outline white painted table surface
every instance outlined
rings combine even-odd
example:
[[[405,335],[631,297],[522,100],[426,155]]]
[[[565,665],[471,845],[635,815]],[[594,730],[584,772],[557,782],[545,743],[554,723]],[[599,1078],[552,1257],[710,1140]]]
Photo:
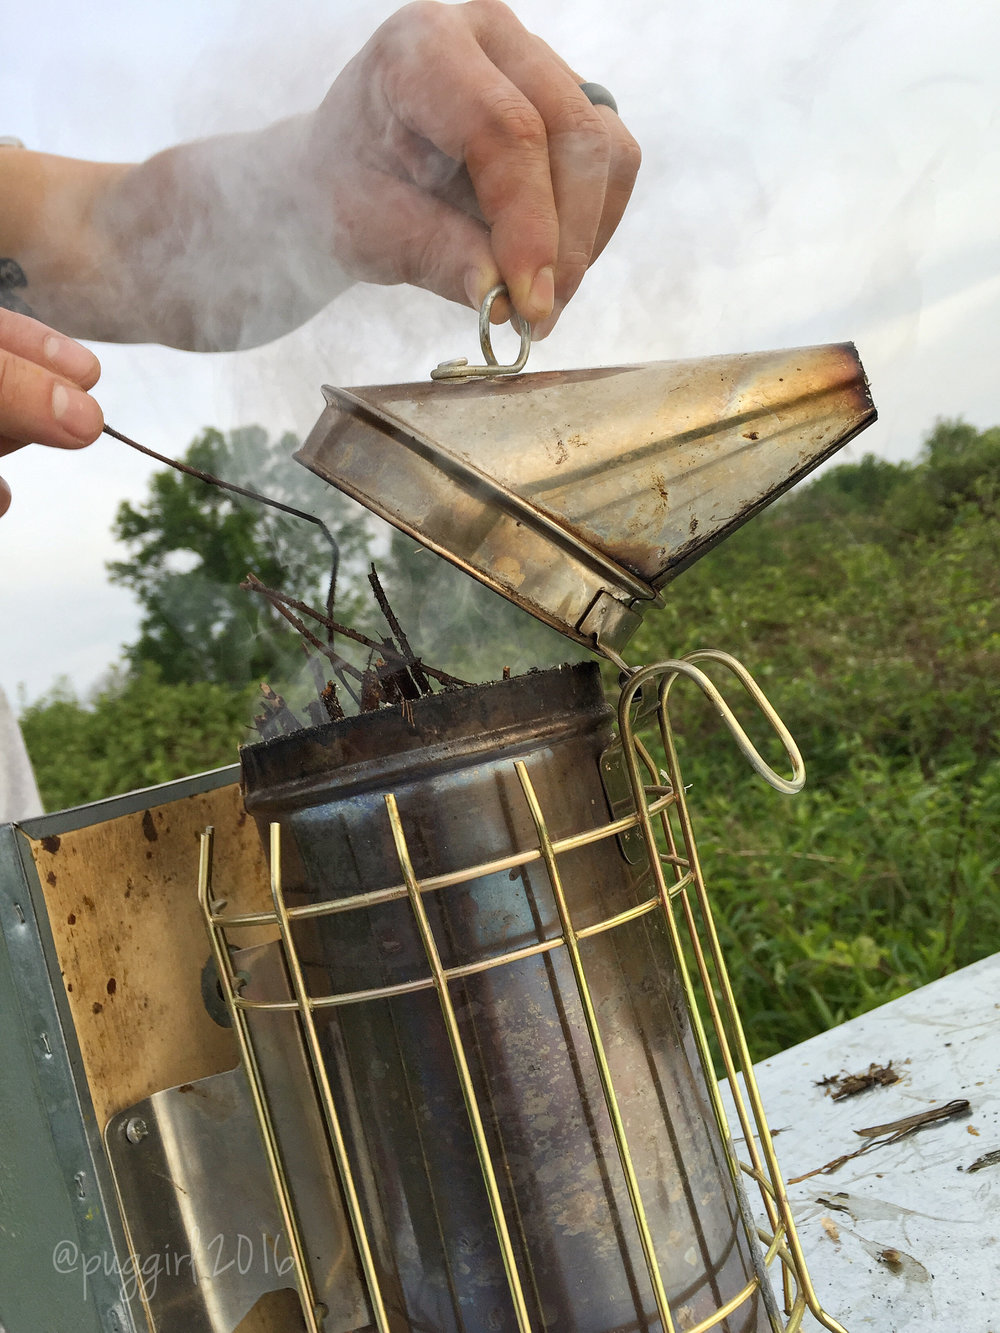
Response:
[[[999,953],[757,1064],[756,1074],[784,1177],[793,1178],[855,1150],[865,1141],[853,1131],[899,1119],[961,1097],[971,1104],[968,1116],[929,1125],[896,1143],[874,1149],[827,1175],[815,1175],[788,1189],[813,1284],[824,1308],[852,1333],[1000,1333],[1000,1163],[968,1174],[966,1168],[984,1154],[1000,1149],[1000,957]],[[901,1081],[835,1103],[816,1082],[824,1078],[891,1062]],[[878,1258],[886,1249],[899,1252],[892,1268]]]

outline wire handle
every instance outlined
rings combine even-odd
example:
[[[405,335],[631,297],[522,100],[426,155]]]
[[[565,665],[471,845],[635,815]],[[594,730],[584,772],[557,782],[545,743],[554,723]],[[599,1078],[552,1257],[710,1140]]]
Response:
[[[469,366],[467,358],[462,357],[440,363],[430,374],[433,380],[450,380],[462,382],[480,378],[494,378],[519,373],[525,366],[531,346],[531,326],[514,310],[513,321],[521,340],[519,354],[515,361],[509,364],[500,364],[492,348],[490,317],[493,304],[499,295],[509,295],[507,287],[502,283],[493,287],[483,300],[479,313],[479,329],[480,343],[486,364],[479,366]]]
[[[714,706],[733,737],[739,749],[756,773],[775,790],[788,795],[797,794],[805,784],[805,766],[797,744],[778,714],[745,666],[729,654],[719,650],[705,649],[693,652],[680,659],[671,659],[639,669],[630,678],[623,688],[619,703],[619,726],[623,736],[633,730],[633,722],[628,713],[643,684],[659,677],[660,683],[656,696],[656,710],[665,712],[669,691],[681,675],[694,682]],[[751,741],[719,689],[706,674],[694,664],[700,661],[710,661],[726,667],[739,680],[777,736],[792,767],[792,779],[783,777],[767,764]],[[638,718],[649,714],[654,710],[640,699]]]

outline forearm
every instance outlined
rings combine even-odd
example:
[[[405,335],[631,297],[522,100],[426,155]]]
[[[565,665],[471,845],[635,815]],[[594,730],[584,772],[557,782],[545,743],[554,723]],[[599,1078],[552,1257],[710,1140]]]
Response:
[[[22,296],[38,317],[76,337],[119,342],[157,342],[193,350],[227,350],[262,343],[291,330],[322,308],[349,283],[332,258],[321,200],[304,200],[301,165],[304,119],[296,118],[254,134],[228,136],[181,145],[136,166],[84,163],[18,151],[5,154],[0,164],[5,194],[23,201],[17,219],[3,223],[0,252],[19,263],[27,280]]]

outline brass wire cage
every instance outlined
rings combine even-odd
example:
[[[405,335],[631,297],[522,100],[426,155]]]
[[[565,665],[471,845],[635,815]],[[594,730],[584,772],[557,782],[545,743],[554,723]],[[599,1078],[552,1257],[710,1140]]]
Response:
[[[224,996],[237,1038],[291,1255],[306,1328],[311,1333],[323,1333],[327,1310],[317,1296],[296,1211],[294,1187],[283,1162],[273,1114],[255,1048],[250,1020],[255,1009],[295,1012],[340,1182],[375,1328],[388,1333],[390,1326],[367,1224],[321,1046],[315,1013],[326,1008],[432,989],[437,993],[490,1205],[518,1330],[531,1333],[532,1323],[497,1179],[503,1165],[493,1160],[451,992],[452,981],[554,949],[566,949],[579,996],[663,1333],[708,1333],[758,1292],[775,1333],[797,1333],[808,1310],[829,1333],[846,1333],[841,1324],[822,1309],[809,1276],[755,1077],[698,857],[667,704],[676,680],[691,680],[708,697],[756,773],[782,793],[794,794],[804,785],[804,766],[794,740],[746,668],[728,654],[706,650],[629,672],[618,701],[618,739],[602,763],[627,777],[627,813],[585,832],[554,840],[524,761],[513,762],[537,837],[537,847],[451,873],[417,879],[394,794],[383,797],[401,879],[391,887],[338,900],[288,905],[282,885],[280,825],[270,824],[270,857],[273,912],[234,914],[212,896],[212,829],[202,835],[198,892]],[[657,911],[662,913],[734,1187],[743,1199],[743,1180],[752,1180],[758,1188],[767,1225],[757,1229],[765,1266],[737,1293],[696,1325],[678,1318],[666,1294],[580,948],[583,939]],[[426,955],[427,975],[415,982],[348,993],[311,995],[292,930],[295,920],[361,909],[394,899],[408,899]],[[445,968],[423,899],[463,883],[533,862],[543,863],[556,901],[561,931],[556,937],[474,963]],[[647,859],[653,893],[635,907],[579,929],[573,924],[559,864],[565,853],[616,837],[629,860]],[[241,994],[245,981],[233,961],[230,931],[270,925],[277,928],[292,999],[277,1001],[250,1000]],[[699,667],[699,662],[724,667],[738,679],[775,732],[792,767],[792,778],[781,777],[760,756],[715,684]],[[708,1031],[712,1030],[736,1113],[738,1128],[729,1124],[711,1050]],[[783,1313],[764,1285],[776,1259],[780,1265]],[[737,1131],[749,1160],[741,1160],[732,1145]],[[740,1214],[748,1235],[754,1225],[744,1207]],[[616,815],[626,802],[614,800]]]

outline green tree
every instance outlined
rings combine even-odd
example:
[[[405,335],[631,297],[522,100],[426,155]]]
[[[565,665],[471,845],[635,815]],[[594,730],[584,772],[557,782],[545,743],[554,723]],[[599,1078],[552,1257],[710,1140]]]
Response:
[[[323,609],[331,572],[331,549],[316,525],[167,468],[151,476],[148,499],[137,508],[126,502],[119,507],[113,534],[129,548],[129,558],[109,565],[111,581],[133,590],[143,609],[140,638],[126,649],[127,660],[135,670],[154,663],[165,683],[207,681],[239,687],[264,678],[284,683],[301,670],[302,652],[297,636],[267,601],[241,590],[239,584],[251,571],[263,582]],[[290,459],[299,441],[289,434],[272,444],[262,427],[248,427],[224,435],[210,428],[194,441],[181,461],[196,468],[319,516],[336,537],[340,552],[337,617],[347,621],[359,611],[358,576],[367,561],[372,529],[365,511]]]
[[[145,787],[236,762],[239,743],[249,738],[247,724],[252,710],[253,688],[238,690],[216,683],[169,683],[162,680],[156,667],[147,663],[139,672],[117,672],[90,700],[82,701],[65,681],[21,712],[20,722],[45,807],[52,810],[88,802],[126,791]]]

